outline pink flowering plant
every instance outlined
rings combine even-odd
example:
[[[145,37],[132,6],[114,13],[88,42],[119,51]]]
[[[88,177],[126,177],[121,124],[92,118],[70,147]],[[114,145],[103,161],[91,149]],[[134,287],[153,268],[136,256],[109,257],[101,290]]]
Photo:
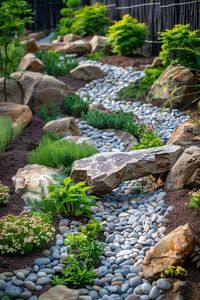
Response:
[[[30,214],[26,213],[22,213],[16,216],[11,214],[4,217],[0,220],[0,254],[13,254],[15,253],[24,254],[33,250],[34,249],[40,248],[48,242],[53,239],[55,230],[48,215],[39,213]]]

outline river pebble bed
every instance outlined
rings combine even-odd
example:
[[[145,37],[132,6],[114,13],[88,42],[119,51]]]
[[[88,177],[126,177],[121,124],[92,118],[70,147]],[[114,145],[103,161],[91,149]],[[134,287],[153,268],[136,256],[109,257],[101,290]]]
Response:
[[[174,207],[167,207],[164,201],[165,193],[162,189],[149,193],[137,192],[138,179],[134,181],[125,182],[109,194],[103,196],[97,203],[97,207],[92,208],[92,212],[95,218],[101,222],[105,221],[104,233],[105,237],[105,253],[100,258],[100,266],[95,269],[96,276],[94,285],[79,289],[80,295],[80,300],[91,300],[95,299],[104,300],[120,299],[133,300],[139,299],[141,300],[162,299],[162,295],[172,287],[166,278],[151,282],[142,277],[141,264],[147,251],[159,241],[165,235],[165,218]],[[124,110],[138,115],[141,121],[152,125],[163,140],[167,140],[178,124],[183,123],[188,117],[176,110],[162,112],[159,108],[139,103],[127,103],[123,101],[117,101],[117,91],[140,77],[142,73],[130,68],[123,69],[113,66],[92,62],[92,63],[101,67],[108,76],[91,82],[77,92],[82,96],[90,95],[91,99],[101,103],[111,110]],[[67,255],[68,248],[64,244],[65,234],[73,232],[78,232],[81,222],[65,218],[60,220],[59,229],[60,233],[56,235],[55,245],[48,249],[43,250],[40,257],[35,260],[33,268],[29,268],[0,274],[0,297],[6,294],[18,299],[38,300],[34,293],[42,290],[46,284],[50,282],[53,275],[61,271],[64,265],[63,263]],[[83,121],[78,122],[84,136],[90,137],[100,151],[124,151],[124,146],[121,140],[112,132],[104,132],[94,128]]]

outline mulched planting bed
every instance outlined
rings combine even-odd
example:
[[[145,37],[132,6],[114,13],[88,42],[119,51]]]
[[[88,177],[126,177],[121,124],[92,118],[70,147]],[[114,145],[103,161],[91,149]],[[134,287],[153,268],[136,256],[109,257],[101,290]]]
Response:
[[[168,206],[173,205],[174,209],[170,213],[167,218],[167,223],[166,225],[167,229],[166,234],[173,230],[179,226],[189,223],[192,227],[197,237],[200,238],[200,211],[193,209],[188,209],[186,205],[188,198],[188,193],[191,190],[185,189],[173,192],[168,192],[165,198],[165,202]],[[191,300],[195,300],[200,299],[200,272],[196,268],[190,261],[187,262],[188,266],[186,268],[188,272],[188,279],[187,281],[188,285],[185,289],[186,294],[184,295],[185,299]]]
[[[25,166],[28,162],[27,161],[27,153],[33,149],[38,145],[43,133],[42,129],[44,125],[43,121],[37,117],[33,116],[31,123],[24,129],[21,135],[17,139],[13,141],[6,153],[0,154],[0,181],[4,184],[8,186],[10,190],[10,196],[9,201],[6,205],[1,207],[0,212],[0,218],[8,214],[13,214],[17,215],[21,213],[23,209],[24,203],[21,197],[21,195],[14,192],[14,188],[11,181],[11,177],[15,175],[18,169]],[[19,268],[25,268],[33,265],[34,259],[41,255],[41,251],[35,251],[28,255],[24,255],[6,256],[0,255],[0,272],[12,271]]]
[[[58,79],[66,84],[75,92],[81,88],[83,88],[88,81],[83,80],[74,78],[71,75],[67,74],[64,76],[58,76],[57,79]]]
[[[146,65],[151,65],[155,57],[147,57],[139,56],[131,57],[114,55],[112,56],[106,56],[101,59],[100,62],[106,64],[111,64],[116,66],[125,68],[128,67],[133,67],[139,70],[143,70],[144,69]]]

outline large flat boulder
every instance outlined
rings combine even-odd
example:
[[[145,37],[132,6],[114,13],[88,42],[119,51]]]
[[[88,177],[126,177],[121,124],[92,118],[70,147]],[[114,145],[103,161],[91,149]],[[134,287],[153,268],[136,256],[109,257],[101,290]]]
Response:
[[[10,117],[13,123],[13,127],[20,126],[22,129],[27,126],[30,122],[32,118],[32,112],[30,108],[26,105],[24,105],[8,102],[7,103],[3,102],[1,103],[0,104],[0,116],[6,116]]]
[[[45,105],[50,108],[52,103],[56,103],[60,105],[63,99],[63,97],[71,93],[71,89],[64,83],[57,79],[52,76],[42,74],[42,73],[26,71],[19,71],[11,74],[11,79],[7,81],[7,94],[8,102],[12,102],[27,105],[35,112],[39,110],[41,106]],[[0,78],[0,102],[4,102],[4,97],[3,78]]]
[[[172,168],[168,175],[165,185],[165,189],[170,191],[182,189],[183,187],[187,186],[200,188],[200,147],[194,146],[190,146],[192,147],[187,148],[179,158]]]
[[[172,145],[168,145],[166,146],[142,150],[126,152],[112,152],[96,154],[88,158],[82,159],[73,163],[71,174],[72,178],[78,180],[85,180],[93,186],[93,192],[104,194],[110,192],[122,182],[126,180],[131,180],[153,174],[158,174],[169,171],[182,153],[182,149],[180,146]]]
[[[183,108],[188,105],[192,103],[193,100],[197,98],[199,92],[198,89],[198,85],[193,73],[187,68],[181,65],[170,65],[159,77],[152,86],[150,90],[146,101],[158,106],[167,106],[173,108]]]
[[[52,287],[47,291],[42,294],[39,298],[39,300],[78,300],[79,298],[79,291],[74,289],[70,289],[63,285],[59,285]]]
[[[142,264],[142,269],[144,277],[148,279],[153,279],[159,276],[161,272],[165,270],[169,266],[178,265],[182,265],[187,256],[192,252],[196,243],[195,237],[193,232],[189,224],[185,224],[184,226],[180,226],[171,232],[162,239],[152,248],[148,251],[144,260]]]

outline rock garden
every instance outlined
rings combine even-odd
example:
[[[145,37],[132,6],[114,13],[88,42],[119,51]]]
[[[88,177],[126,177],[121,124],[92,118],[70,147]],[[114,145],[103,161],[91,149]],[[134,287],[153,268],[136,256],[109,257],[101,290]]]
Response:
[[[197,31],[192,31],[189,24],[176,26],[161,33],[162,46],[158,57],[145,57],[140,54],[148,29],[146,25],[126,14],[120,21],[113,22],[107,16],[107,8],[102,4],[79,7],[80,1],[68,0],[62,11],[57,33],[24,32],[26,26],[33,18],[31,10],[25,1],[4,0],[0,5],[0,198],[0,299],[57,300],[124,300],[199,299],[200,291],[200,113],[200,38]]]

